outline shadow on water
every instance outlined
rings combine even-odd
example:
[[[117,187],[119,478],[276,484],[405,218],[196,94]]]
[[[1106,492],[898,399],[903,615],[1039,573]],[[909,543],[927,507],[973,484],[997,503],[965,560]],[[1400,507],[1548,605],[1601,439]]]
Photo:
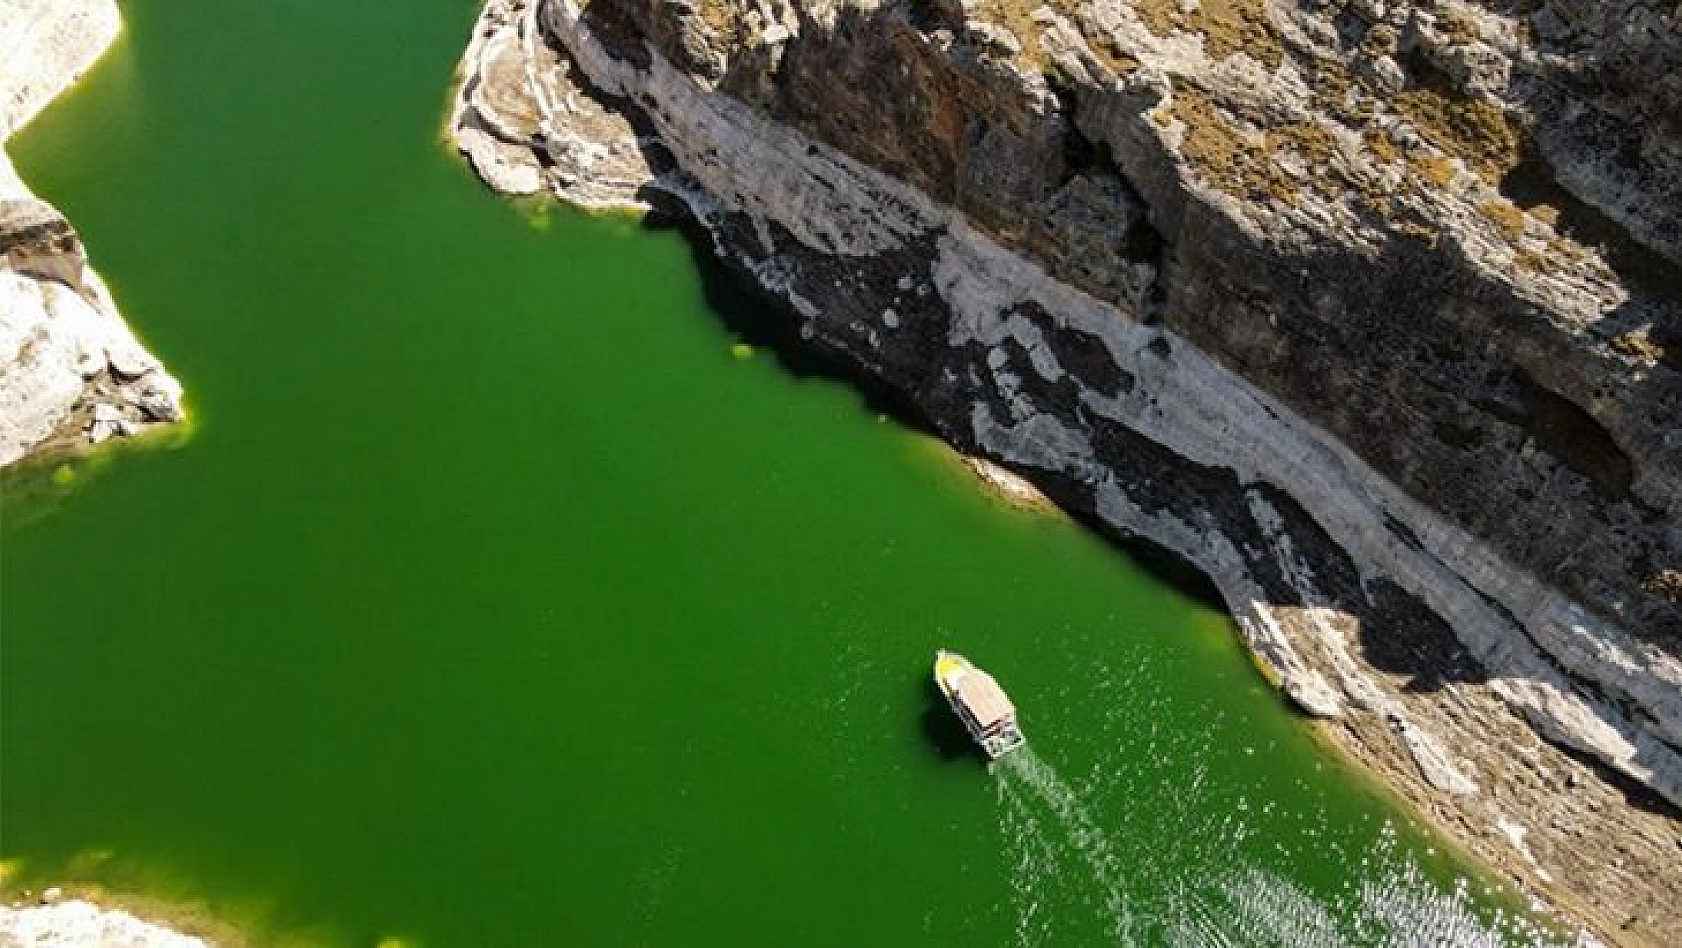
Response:
[[[25,528],[49,518],[77,493],[102,477],[115,466],[159,451],[176,449],[186,444],[192,433],[191,421],[155,428],[130,437],[111,440],[97,446],[79,445],[51,450],[21,460],[0,472],[0,528],[8,531]]]
[[[1092,510],[1091,489],[1073,479],[1049,472],[1021,471],[1049,498],[1074,521],[1109,543],[1158,584],[1174,590],[1186,599],[1221,613],[1228,613],[1226,604],[1213,580],[1185,557],[1168,548],[1143,537],[1125,532],[1104,521]]]
[[[1075,520],[1104,538],[1121,551],[1138,567],[1160,585],[1173,589],[1186,599],[1223,614],[1228,612],[1227,606],[1213,580],[1189,561],[1175,552],[1144,538],[1122,534],[1092,514],[1070,514]]]
[[[713,253],[713,236],[681,204],[654,191],[644,195],[657,209],[644,217],[644,226],[653,231],[679,231],[687,240],[707,304],[729,331],[751,346],[770,352],[784,371],[797,380],[816,379],[843,384],[859,394],[867,410],[885,416],[914,431],[946,440],[921,408],[881,379],[862,371],[849,357],[800,336],[798,320],[787,314],[787,304],[767,293],[748,275]],[[1013,468],[1014,472],[1028,478],[1077,523],[1101,536],[1153,579],[1194,602],[1223,613],[1228,610],[1213,582],[1185,558],[1149,540],[1120,532],[1090,512],[1090,489],[1048,472]]]
[[[713,238],[703,225],[672,199],[650,194],[656,209],[644,217],[644,226],[653,231],[678,231],[686,238],[702,287],[704,299],[728,331],[755,348],[769,351],[783,370],[797,380],[820,380],[843,384],[859,394],[867,411],[886,416],[912,430],[938,437],[934,426],[916,405],[885,382],[860,370],[849,358],[814,341],[801,338],[799,321],[787,314],[787,304],[760,288],[755,280],[713,252]]]
[[[983,767],[988,762],[985,754],[969,735],[956,715],[948,705],[938,686],[926,672],[919,672],[919,678],[925,697],[925,709],[920,717],[920,725],[924,738],[941,759],[949,761],[967,760]]]

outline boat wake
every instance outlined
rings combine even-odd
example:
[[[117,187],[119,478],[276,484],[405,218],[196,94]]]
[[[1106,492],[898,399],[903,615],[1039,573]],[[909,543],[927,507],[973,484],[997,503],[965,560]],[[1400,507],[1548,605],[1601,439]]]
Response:
[[[1054,915],[1051,897],[1064,904],[1074,897],[1095,919],[1082,919],[1084,930],[1095,920],[1121,944],[1131,944],[1132,919],[1122,885],[1124,867],[1114,848],[1076,791],[1028,746],[1004,757],[993,765],[997,776],[1005,838],[1012,870],[1011,891],[1017,918],[1015,932],[1017,946],[1032,946],[1053,943],[1061,918]]]
[[[1393,828],[1386,827],[1375,846],[1359,858],[1365,870],[1330,896],[1308,890],[1243,858],[1239,846],[1250,833],[1242,817],[1234,814],[1177,826],[1199,808],[1186,805],[1199,791],[1200,781],[1166,791],[1166,798],[1147,810],[1151,825],[1130,832],[1125,813],[1110,830],[1086,799],[1091,798],[1027,746],[994,763],[1017,947],[1093,943],[1099,931],[1103,942],[1120,945],[1167,945],[1176,948],[1237,948],[1244,945],[1313,948],[1371,945],[1393,948],[1447,944],[1475,947],[1593,944],[1545,933],[1523,918],[1479,912],[1465,886],[1447,890],[1426,876],[1400,846]]]

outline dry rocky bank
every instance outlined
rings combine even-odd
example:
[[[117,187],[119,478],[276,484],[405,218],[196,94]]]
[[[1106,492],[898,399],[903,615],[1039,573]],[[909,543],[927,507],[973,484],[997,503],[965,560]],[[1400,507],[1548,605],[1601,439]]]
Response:
[[[485,181],[507,193],[548,192],[587,206],[641,203],[657,193],[684,201],[727,262],[785,305],[804,338],[899,392],[953,444],[1021,472],[1069,508],[1172,549],[1212,577],[1255,653],[1323,730],[1474,852],[1619,944],[1682,944],[1682,242],[1682,9],[1652,0],[1482,2],[1407,0],[975,0],[488,0],[466,55],[453,129]]]
[[[0,948],[208,948],[209,942],[201,938],[181,933],[140,919],[122,910],[103,907],[82,899],[62,900],[53,899],[39,904],[14,906],[0,905]]]
[[[124,324],[71,224],[52,206],[34,196],[18,178],[8,158],[0,152],[0,469],[28,457],[134,434],[149,426],[181,419],[181,388]],[[0,141],[6,140],[84,71],[116,38],[121,23],[113,0],[7,0],[0,4]]]

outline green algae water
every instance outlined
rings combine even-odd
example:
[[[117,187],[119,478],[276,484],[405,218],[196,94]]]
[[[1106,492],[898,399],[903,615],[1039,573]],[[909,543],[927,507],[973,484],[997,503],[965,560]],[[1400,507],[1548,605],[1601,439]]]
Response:
[[[1222,615],[1066,521],[1015,511],[986,498],[936,444],[879,417],[846,387],[790,373],[725,330],[682,237],[629,219],[513,206],[488,194],[439,140],[446,88],[476,10],[468,1],[133,0],[125,38],[87,79],[14,144],[21,173],[77,223],[126,314],[189,388],[191,438],[8,476],[0,580],[0,846],[14,888],[69,879],[204,909],[269,945],[1276,945],[1510,943],[1540,936],[1315,743],[1248,663]],[[973,756],[927,680],[934,649],[958,648],[998,675],[1020,705],[1029,751],[992,768]]]

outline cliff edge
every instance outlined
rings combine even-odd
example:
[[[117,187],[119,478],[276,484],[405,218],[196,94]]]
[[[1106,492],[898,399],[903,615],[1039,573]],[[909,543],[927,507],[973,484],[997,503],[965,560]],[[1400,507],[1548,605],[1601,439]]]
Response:
[[[899,392],[947,440],[1023,473],[1065,506],[1175,551],[1213,578],[1250,646],[1297,705],[1468,848],[1621,944],[1682,943],[1682,501],[1682,14],[1644,0],[1462,3],[1457,0],[971,0],[489,0],[473,33],[452,122],[459,145],[492,187],[601,205],[678,198],[705,228],[721,258],[785,306],[803,337]]]
[[[73,227],[55,208],[35,197],[18,178],[8,158],[0,152],[0,468],[33,455],[135,433],[149,426],[181,420],[181,387],[131,333],[94,270]],[[121,27],[113,0],[9,0],[0,7],[0,141],[8,138],[73,81],[111,44]]]

